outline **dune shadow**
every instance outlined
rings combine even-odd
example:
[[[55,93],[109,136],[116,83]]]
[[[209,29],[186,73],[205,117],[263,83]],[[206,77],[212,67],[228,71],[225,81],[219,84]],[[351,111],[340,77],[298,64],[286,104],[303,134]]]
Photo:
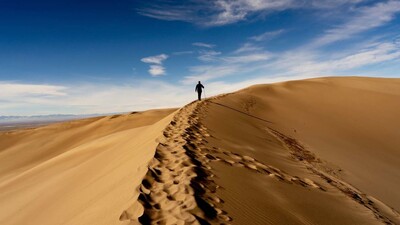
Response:
[[[222,107],[224,107],[231,110],[235,111],[248,116],[259,120],[270,124],[273,124],[273,122],[267,120],[250,114],[246,112],[241,111],[232,107],[219,103],[211,101],[207,101],[210,103],[218,105]]]

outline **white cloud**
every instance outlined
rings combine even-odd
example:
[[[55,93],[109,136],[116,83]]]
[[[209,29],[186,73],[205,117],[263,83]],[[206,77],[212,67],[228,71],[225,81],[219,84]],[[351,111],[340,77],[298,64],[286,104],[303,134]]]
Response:
[[[209,65],[195,66],[189,68],[191,73],[190,75],[184,77],[181,81],[181,83],[186,84],[192,84],[198,81],[210,81],[218,79],[224,77],[237,75],[241,73],[246,73],[255,70],[260,66],[257,64],[262,64],[266,62],[272,58],[272,54],[268,52],[264,51],[251,52],[243,51],[237,51],[237,50],[230,54],[224,55],[220,52],[211,51],[207,51],[200,53],[199,60],[210,63]]]
[[[35,96],[49,97],[56,96],[61,96],[65,95],[66,87],[62,86],[52,85],[45,85],[29,84],[25,84],[9,82],[0,82],[0,99],[4,99],[5,100],[8,98],[12,98],[22,96],[28,96],[26,95]]]
[[[264,67],[289,75],[310,74],[336,74],[344,72],[350,73],[356,69],[380,63],[390,62],[396,60],[400,60],[400,46],[390,42],[380,41],[382,42],[378,42],[362,44],[356,48],[345,51],[341,50],[339,54],[332,53],[327,56],[324,52],[313,51],[305,49],[301,50],[287,52],[279,54],[274,61]]]
[[[156,64],[163,64],[161,63],[169,57],[169,56],[165,54],[161,54],[159,55],[153,56],[142,58],[141,61],[145,63]]]
[[[356,49],[352,49],[339,55],[335,55],[331,58],[324,58],[324,53],[316,52],[311,52],[308,50],[286,52],[281,54],[275,54],[272,59],[263,60],[261,64],[256,64],[256,66],[249,68],[251,64],[247,63],[240,64],[236,63],[222,66],[200,66],[191,71],[199,76],[189,76],[185,78],[184,83],[192,84],[198,80],[209,81],[204,83],[209,95],[212,95],[234,91],[256,84],[270,83],[298,79],[314,78],[324,76],[337,76],[343,71],[347,71],[347,75],[361,75],[355,74],[353,70],[364,66],[376,65],[380,63],[391,62],[396,60],[400,62],[400,45],[394,43],[384,42],[367,43],[362,45]],[[214,81],[219,78],[233,75],[243,76],[238,82],[220,81]],[[253,78],[246,78],[246,75],[249,71],[257,75]],[[376,76],[385,76],[380,69],[377,73],[369,74]]]
[[[62,94],[51,91],[44,91],[46,95],[41,94],[37,95],[37,91],[27,90],[16,94],[0,95],[0,115],[18,115],[22,116],[27,115],[60,114],[83,114],[102,113],[123,112],[143,110],[147,110],[153,108],[160,108],[179,107],[184,105],[197,98],[193,93],[192,87],[178,86],[163,82],[155,81],[134,80],[136,81],[125,81],[124,84],[81,84],[67,85],[62,87]],[[54,87],[52,85],[28,84],[10,83],[15,86],[22,86],[27,85],[37,87],[49,86]],[[11,82],[0,82],[3,84],[8,84]],[[46,96],[51,94],[51,97]]]
[[[159,76],[167,74],[164,66],[162,66],[164,60],[166,60],[169,56],[165,54],[161,54],[159,55],[147,57],[141,59],[142,62],[152,64],[151,66],[150,64],[150,69],[147,71],[153,76]]]
[[[213,7],[217,9],[217,12],[210,21],[206,22],[206,26],[217,26],[235,23],[244,20],[251,14],[259,12],[279,11],[294,7],[296,4],[294,0],[238,0],[234,1],[228,0],[218,0],[214,2]]]
[[[336,69],[349,69],[356,68],[367,65],[376,64],[382,62],[398,59],[400,59],[400,48],[394,44],[390,43],[376,43],[375,45],[361,50],[361,51],[351,54],[339,59],[332,60],[327,62],[327,66]]]
[[[273,31],[269,31],[262,33],[262,34],[250,37],[249,39],[255,41],[263,41],[270,40],[278,36],[284,32],[284,29],[280,29],[280,30]]]
[[[169,1],[155,0],[153,1],[148,1],[145,6],[137,10],[139,14],[156,19],[172,21],[182,21],[197,24],[203,26],[221,26],[246,20],[253,15],[259,15],[291,9],[301,8],[331,11],[332,8],[339,8],[345,6],[349,6],[350,7],[367,0],[310,0],[299,1],[293,0],[221,0],[209,1],[197,0],[185,1],[179,4],[175,4]]]
[[[150,68],[148,72],[153,76],[159,76],[164,75],[166,74],[165,69],[163,66],[159,65],[150,65]]]
[[[359,33],[381,26],[394,19],[395,15],[400,12],[400,1],[390,0],[390,1],[378,3],[372,6],[364,7],[357,9],[357,15],[349,19],[349,21],[341,25],[334,28],[328,30],[321,36],[314,40],[310,46],[314,48],[347,39]]]
[[[182,78],[181,83],[186,84],[191,84],[198,81],[211,81],[229,76],[233,76],[250,72],[258,69],[259,67],[273,58],[273,54],[265,50],[261,47],[251,43],[246,43],[231,53],[225,54],[211,50],[200,50],[198,60],[208,63],[208,65],[194,66],[189,68],[191,74]]]
[[[214,48],[215,46],[214,44],[210,44],[201,42],[196,42],[191,44],[194,46],[201,47],[210,48]]]
[[[395,37],[393,41],[394,44],[396,45],[400,45],[400,35],[396,37]]]
[[[235,53],[238,53],[236,54],[247,52],[254,52],[258,51],[256,52],[263,50],[263,48],[259,46],[253,45],[255,44],[250,43],[246,42],[248,43],[244,43],[239,49],[235,50],[234,54]]]
[[[396,60],[400,61],[400,45],[395,41],[383,41],[376,40],[373,42],[367,42],[363,44],[355,45],[352,49],[332,51],[329,55],[324,52],[320,52],[315,49],[304,48],[300,48],[280,53],[273,53],[263,50],[256,45],[244,46],[249,49],[254,49],[254,51],[243,51],[243,45],[240,51],[236,50],[229,54],[221,54],[214,57],[212,61],[208,61],[209,65],[196,66],[190,68],[190,75],[184,77],[181,81],[184,84],[192,84],[200,80],[206,82],[213,82],[229,76],[242,77],[235,79],[245,80],[248,75],[259,77],[266,76],[268,77],[276,75],[285,76],[307,76],[305,77],[339,74],[354,74],[355,69],[359,69],[364,67],[381,63],[392,62]]]
[[[147,7],[138,9],[138,13],[145,16],[157,19],[173,21],[183,21],[198,24],[204,26],[217,26],[229,24],[244,20],[250,15],[257,12],[274,11],[278,11],[294,7],[298,5],[295,0],[234,0],[236,1],[228,0],[205,1],[197,0],[192,1],[188,1],[178,5],[162,1],[154,1],[150,3],[147,3]]]
[[[171,54],[179,56],[182,55],[187,55],[195,53],[192,51],[177,51],[179,52],[174,52]]]
[[[197,83],[197,81],[201,81],[203,82],[208,81],[227,76],[237,73],[240,69],[241,68],[237,65],[207,65],[203,66],[199,66],[191,67],[190,69],[192,73],[192,75],[186,76],[181,80],[181,83],[188,85]]]
[[[264,53],[256,53],[246,54],[235,56],[229,56],[222,58],[225,62],[230,63],[249,63],[261,61],[265,61],[271,58],[272,56],[273,55],[266,52],[262,52]]]
[[[198,59],[202,61],[209,62],[213,61],[217,61],[218,60],[217,56],[221,54],[221,52],[219,52],[212,50],[200,50],[199,53]]]

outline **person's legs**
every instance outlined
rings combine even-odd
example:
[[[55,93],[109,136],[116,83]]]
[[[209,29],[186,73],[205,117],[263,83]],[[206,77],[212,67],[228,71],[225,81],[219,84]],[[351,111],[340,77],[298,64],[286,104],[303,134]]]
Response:
[[[202,92],[198,92],[198,100],[201,101],[201,96]]]

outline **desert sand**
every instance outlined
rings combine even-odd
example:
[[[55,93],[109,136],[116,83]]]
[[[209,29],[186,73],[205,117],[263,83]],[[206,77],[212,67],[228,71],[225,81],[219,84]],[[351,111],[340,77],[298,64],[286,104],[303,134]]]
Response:
[[[200,102],[195,101],[179,109],[153,110],[137,113],[94,118],[55,124],[39,128],[0,132],[0,224],[216,224],[400,224],[400,148],[400,79],[352,77],[330,77],[252,86],[239,91],[210,98]]]
[[[0,224],[118,224],[121,213],[129,207],[135,209],[135,203],[139,193],[136,190],[147,170],[147,165],[154,154],[154,150],[157,145],[156,139],[171,119],[169,115],[176,110],[153,110],[140,113],[86,119],[56,124],[33,129],[6,132],[0,133]]]

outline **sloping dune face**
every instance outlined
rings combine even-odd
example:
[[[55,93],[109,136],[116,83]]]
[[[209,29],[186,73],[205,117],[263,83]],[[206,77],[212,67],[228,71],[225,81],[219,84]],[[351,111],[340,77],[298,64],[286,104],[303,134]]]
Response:
[[[222,96],[208,101],[204,111],[205,116],[202,122],[209,132],[208,148],[218,149],[219,153],[212,154],[219,159],[213,163],[215,182],[223,188],[218,189],[217,194],[224,202],[222,208],[232,219],[232,224],[399,224],[400,196],[400,130],[400,79],[349,78],[325,78],[288,82],[269,85],[259,85],[244,89],[238,92]]]
[[[157,144],[156,140],[171,120],[174,109],[166,109],[80,120],[61,123],[34,129],[5,132],[0,133],[0,224],[103,224],[107,225],[129,223],[129,217],[137,218],[144,210],[136,200],[139,194],[136,190],[147,170],[147,165],[153,156]]]

